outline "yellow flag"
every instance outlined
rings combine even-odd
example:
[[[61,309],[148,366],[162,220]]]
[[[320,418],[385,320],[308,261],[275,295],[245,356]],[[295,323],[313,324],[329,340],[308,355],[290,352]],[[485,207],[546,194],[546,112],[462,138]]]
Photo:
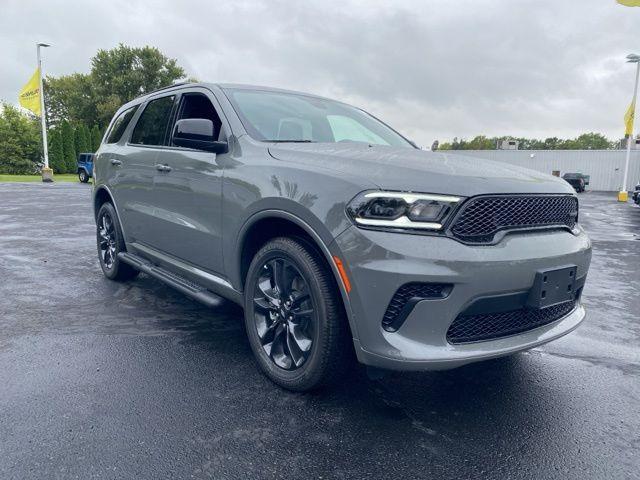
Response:
[[[40,69],[38,68],[19,93],[19,102],[21,106],[31,111],[39,116],[41,112],[40,89],[39,85],[40,73]]]
[[[627,111],[624,116],[625,126],[625,135],[630,137],[633,133],[633,128],[635,112],[635,98],[631,103]]]
[[[629,6],[629,7],[640,6],[640,0],[617,0],[618,3],[622,5]]]

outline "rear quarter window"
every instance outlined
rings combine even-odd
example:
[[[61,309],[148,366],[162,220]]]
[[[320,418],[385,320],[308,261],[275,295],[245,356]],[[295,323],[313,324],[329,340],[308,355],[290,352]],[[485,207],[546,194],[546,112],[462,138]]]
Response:
[[[122,136],[133,116],[137,110],[138,106],[137,105],[122,112],[115,120],[106,138],[106,143],[111,144],[116,143],[120,140]]]

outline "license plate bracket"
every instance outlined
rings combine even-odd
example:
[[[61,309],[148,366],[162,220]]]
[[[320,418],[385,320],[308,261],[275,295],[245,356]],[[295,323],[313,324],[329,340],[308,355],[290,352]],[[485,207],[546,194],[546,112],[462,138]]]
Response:
[[[577,267],[574,265],[561,268],[548,270],[543,270],[536,272],[534,283],[528,297],[527,304],[528,308],[541,309],[569,301],[575,298],[575,291]]]

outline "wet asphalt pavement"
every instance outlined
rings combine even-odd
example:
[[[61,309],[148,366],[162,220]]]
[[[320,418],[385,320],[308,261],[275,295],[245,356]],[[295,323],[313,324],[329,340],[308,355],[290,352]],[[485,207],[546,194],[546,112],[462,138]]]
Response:
[[[0,479],[57,478],[560,478],[565,479],[640,478],[640,207],[615,203],[614,194],[588,193],[581,195],[581,218],[594,243],[593,263],[584,293],[589,318],[577,331],[549,345],[509,358],[472,365],[448,372],[396,374],[372,381],[358,368],[338,388],[315,394],[290,394],[273,385],[256,370],[241,324],[241,311],[228,301],[209,310],[145,275],[124,285],[103,278],[96,258],[89,186],[78,184],[0,184]]]

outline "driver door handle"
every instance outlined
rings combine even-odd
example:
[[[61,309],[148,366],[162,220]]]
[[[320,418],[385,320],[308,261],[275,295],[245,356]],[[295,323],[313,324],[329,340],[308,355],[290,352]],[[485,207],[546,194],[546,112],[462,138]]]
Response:
[[[165,172],[169,172],[173,169],[170,166],[161,164],[156,164],[156,168],[158,171]]]
[[[123,162],[117,159],[112,159],[111,158],[110,163],[115,166],[120,166],[122,163]]]

